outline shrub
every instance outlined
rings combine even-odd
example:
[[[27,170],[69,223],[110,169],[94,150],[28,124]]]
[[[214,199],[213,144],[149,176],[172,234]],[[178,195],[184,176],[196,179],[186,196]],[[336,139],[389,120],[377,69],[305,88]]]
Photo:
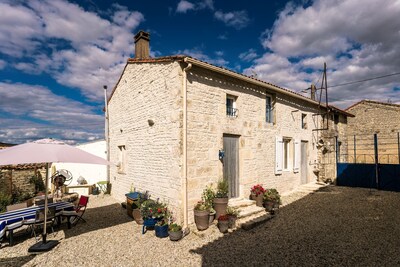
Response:
[[[12,204],[12,199],[11,195],[0,192],[0,212],[4,212],[6,211],[6,207],[11,204]]]
[[[227,198],[228,196],[229,189],[229,185],[227,181],[227,180],[222,179],[218,181],[217,187],[217,191],[215,195],[216,198]]]

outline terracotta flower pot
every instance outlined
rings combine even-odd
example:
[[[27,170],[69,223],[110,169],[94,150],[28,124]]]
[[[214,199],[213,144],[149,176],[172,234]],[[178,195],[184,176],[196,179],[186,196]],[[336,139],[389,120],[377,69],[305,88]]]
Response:
[[[264,202],[263,204],[267,212],[271,212],[273,210],[275,203],[272,201],[264,201]]]
[[[194,210],[194,214],[196,226],[199,231],[206,230],[209,226],[209,211],[207,210],[204,211]]]
[[[229,228],[229,220],[223,220],[225,221],[220,220],[222,221],[218,221],[218,227],[221,233],[227,233]]]
[[[213,222],[214,221],[216,212],[214,211],[212,212],[210,212],[209,215],[209,224],[210,226]]]
[[[263,207],[263,194],[259,194],[258,196],[255,196],[256,206]]]
[[[179,231],[172,232],[170,231],[168,232],[170,240],[173,241],[177,241],[181,239],[183,235],[183,231],[181,230]]]
[[[214,198],[213,203],[213,207],[216,212],[215,218],[219,218],[219,216],[224,215],[226,214],[226,210],[228,205],[228,198]]]
[[[228,227],[231,229],[236,227],[236,224],[237,216],[234,216],[230,215],[229,218],[228,223]]]
[[[132,215],[136,223],[140,225],[143,225],[143,220],[142,216],[140,212],[140,209],[133,209],[132,211]]]

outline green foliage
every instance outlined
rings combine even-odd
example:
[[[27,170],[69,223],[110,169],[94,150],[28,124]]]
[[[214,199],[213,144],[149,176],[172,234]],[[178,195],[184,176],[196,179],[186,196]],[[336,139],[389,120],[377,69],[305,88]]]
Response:
[[[0,212],[4,212],[6,211],[6,207],[11,204],[12,204],[12,197],[11,195],[0,192]]]
[[[226,210],[226,214],[231,216],[235,216],[235,217],[239,216],[240,212],[241,211],[237,210],[239,209],[234,207],[228,206]]]
[[[277,203],[277,204],[281,204],[281,197],[279,193],[275,188],[270,188],[272,189],[266,189],[264,194],[263,196],[263,200],[266,201],[271,201]]]
[[[132,209],[136,209],[140,208],[144,201],[148,199],[149,199],[149,195],[148,191],[144,191],[146,192],[139,192],[139,198],[137,200],[133,201],[132,205]]]
[[[195,210],[200,211],[204,211],[209,210],[209,208],[203,201],[199,201],[194,208]]]
[[[158,223],[154,224],[157,226],[163,226],[168,224],[168,220],[166,219],[162,219],[156,222]]]
[[[41,192],[45,191],[45,185],[42,178],[40,174],[32,176],[29,180],[29,183],[34,185],[35,187],[35,194],[39,193],[37,192]]]
[[[215,193],[213,189],[212,190],[212,185],[209,185],[211,186],[207,186],[203,191],[202,196],[203,203],[204,201],[205,205],[207,205],[210,210],[212,209],[213,201],[213,200],[215,197]]]
[[[227,180],[222,179],[218,181],[216,194],[215,195],[216,198],[226,198],[228,197],[229,187]]]
[[[169,231],[172,232],[177,232],[182,230],[182,226],[179,225],[175,223],[171,224],[169,226]]]
[[[151,199],[146,199],[141,205],[141,209],[140,209],[142,217],[145,218],[167,218],[169,215],[167,207],[167,205],[163,203],[159,202],[157,202]]]

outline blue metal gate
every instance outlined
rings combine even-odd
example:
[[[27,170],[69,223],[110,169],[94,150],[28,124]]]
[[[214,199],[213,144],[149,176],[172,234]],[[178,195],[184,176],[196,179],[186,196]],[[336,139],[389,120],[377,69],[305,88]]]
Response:
[[[355,187],[374,188],[382,190],[395,191],[400,192],[400,141],[399,134],[397,134],[397,148],[398,152],[397,157],[397,162],[392,160],[392,164],[380,163],[383,157],[379,157],[378,142],[377,134],[374,134],[373,145],[373,153],[368,155],[368,157],[365,154],[357,157],[356,141],[356,137],[354,136],[354,154],[349,156],[349,154],[344,154],[345,156],[341,158],[340,149],[340,142],[336,139],[337,171],[337,185]],[[387,160],[389,163],[390,156],[386,155]],[[364,160],[369,157],[373,163],[366,160]],[[363,151],[367,150],[366,148],[362,148]],[[356,161],[361,158],[360,162]]]

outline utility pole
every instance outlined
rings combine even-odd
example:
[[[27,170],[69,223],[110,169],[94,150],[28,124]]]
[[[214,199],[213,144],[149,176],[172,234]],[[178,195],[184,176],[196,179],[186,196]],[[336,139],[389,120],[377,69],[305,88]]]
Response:
[[[105,136],[106,148],[106,152],[107,160],[110,161],[110,157],[109,140],[109,119],[108,112],[107,93],[107,85],[104,85],[103,87],[104,91],[104,95],[105,113]],[[106,176],[107,178],[107,182],[110,183],[110,165],[107,165],[107,172]]]

